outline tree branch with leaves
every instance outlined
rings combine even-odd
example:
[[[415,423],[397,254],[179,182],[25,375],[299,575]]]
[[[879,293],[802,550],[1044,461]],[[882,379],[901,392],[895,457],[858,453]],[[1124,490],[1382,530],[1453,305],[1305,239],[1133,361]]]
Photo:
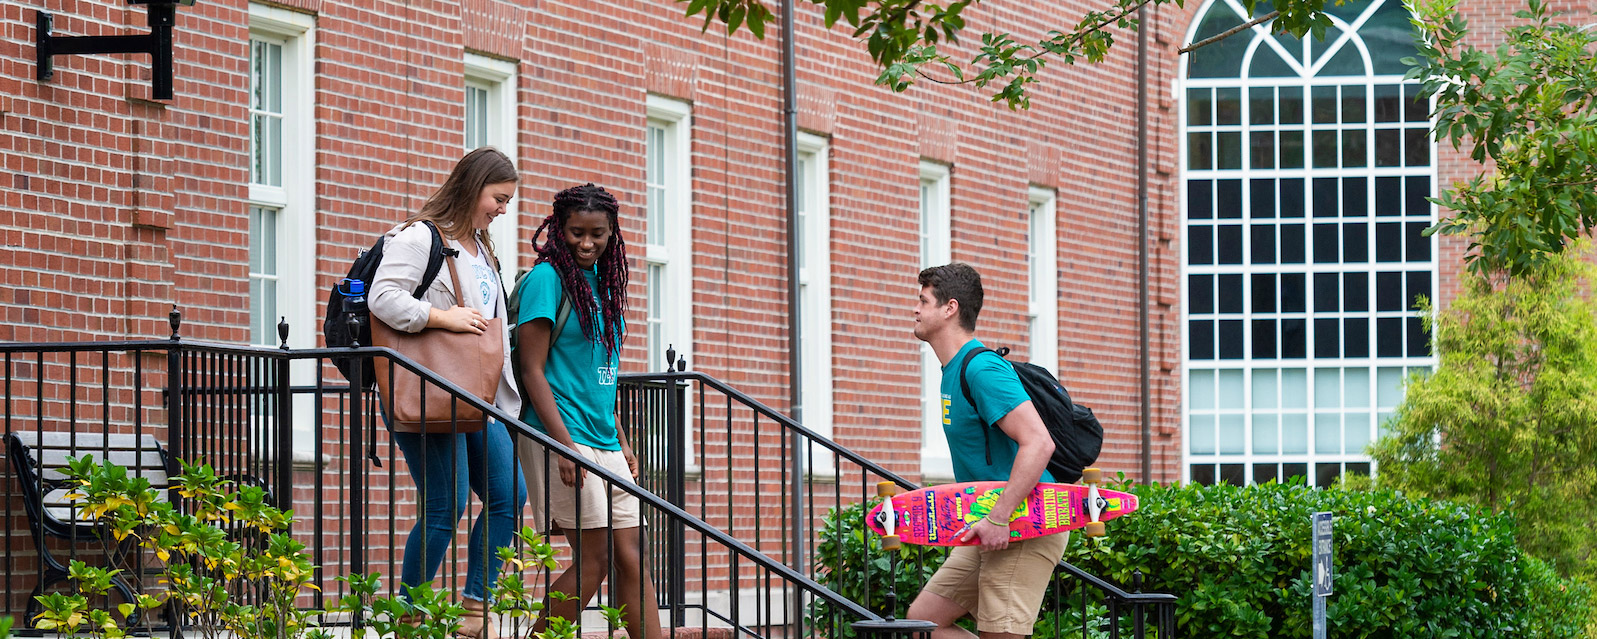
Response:
[[[1039,40],[1025,41],[1006,31],[982,32],[979,45],[967,60],[956,59],[950,49],[958,45],[966,29],[966,13],[975,10],[982,0],[954,0],[950,2],[928,2],[924,0],[793,0],[823,6],[825,25],[829,30],[842,21],[852,28],[852,37],[864,41],[865,48],[880,70],[876,83],[901,93],[920,80],[952,85],[970,84],[983,89],[995,86],[990,100],[1004,103],[1012,109],[1030,108],[1029,86],[1037,83],[1040,72],[1054,59],[1068,65],[1081,60],[1101,62],[1115,44],[1115,30],[1135,31],[1139,26],[1137,12],[1144,7],[1162,5],[1184,6],[1185,0],[1116,0],[1113,6],[1085,13],[1071,27],[1052,30]],[[770,5],[780,0],[676,0],[687,5],[686,14],[690,17],[702,15],[705,31],[718,22],[732,35],[745,25],[756,38],[764,39],[766,24],[776,19]],[[1280,0],[1273,10],[1253,20],[1251,24],[1266,24],[1275,32],[1319,38],[1332,23],[1323,11],[1327,0]],[[1259,0],[1241,0],[1251,17]],[[1213,37],[1184,51],[1223,39]]]
[[[1419,58],[1404,60],[1413,68],[1407,77],[1422,79],[1425,95],[1435,97],[1436,136],[1458,149],[1468,146],[1471,159],[1491,167],[1433,201],[1454,213],[1431,230],[1435,233],[1471,236],[1467,263],[1482,275],[1500,271],[1512,276],[1527,273],[1597,227],[1597,130],[1597,30],[1558,20],[1542,0],[1532,0],[1516,16],[1527,23],[1507,29],[1504,41],[1491,52],[1467,45],[1468,24],[1457,12],[1457,0],[1435,0],[1413,7],[1421,37]]]

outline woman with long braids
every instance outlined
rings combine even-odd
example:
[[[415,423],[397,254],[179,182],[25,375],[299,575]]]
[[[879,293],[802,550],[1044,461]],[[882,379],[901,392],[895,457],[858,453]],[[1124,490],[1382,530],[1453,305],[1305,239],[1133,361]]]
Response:
[[[617,475],[637,478],[637,459],[615,425],[616,376],[623,335],[628,276],[625,244],[620,234],[618,201],[605,189],[589,184],[562,190],[553,201],[552,211],[532,239],[539,258],[521,288],[516,346],[522,384],[529,398],[522,410],[522,420]],[[585,472],[572,461],[536,445],[527,445],[521,452],[536,523],[550,522],[567,536],[578,556],[549,588],[573,597],[551,602],[544,616],[575,620],[615,565],[616,581],[611,590],[623,606],[623,617],[631,639],[659,639],[659,616],[644,543],[638,498],[603,481],[585,481]],[[553,335],[563,305],[569,309],[557,335]],[[548,473],[550,459],[556,460],[557,480]]]
[[[507,306],[487,228],[515,195],[519,178],[514,165],[499,151],[485,146],[462,157],[441,187],[407,221],[391,230],[371,288],[369,307],[372,317],[399,331],[415,333],[429,328],[481,334],[495,317],[506,317]],[[496,549],[510,544],[525,494],[523,477],[514,471],[514,448],[504,424],[490,419],[483,430],[469,433],[392,433],[419,490],[423,513],[407,538],[401,573],[402,590],[432,581],[456,533],[457,523],[465,511],[470,489],[484,504],[469,538],[467,575],[462,594],[467,611],[457,635],[477,639],[493,637],[484,604],[499,568]],[[435,225],[446,246],[459,252],[439,277],[435,278],[420,299],[412,295],[423,277],[432,251],[432,233],[422,221]],[[515,415],[522,406],[509,356],[508,331],[503,332],[506,354],[494,404],[503,411]],[[456,291],[449,269],[456,269],[462,291]]]

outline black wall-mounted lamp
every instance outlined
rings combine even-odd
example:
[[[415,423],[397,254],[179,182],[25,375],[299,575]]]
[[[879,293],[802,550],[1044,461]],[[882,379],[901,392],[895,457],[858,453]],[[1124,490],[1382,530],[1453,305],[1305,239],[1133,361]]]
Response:
[[[175,9],[177,5],[192,6],[195,0],[127,0],[130,5],[147,4],[147,21],[151,31],[147,34],[110,36],[53,36],[53,14],[42,11],[36,12],[36,53],[37,79],[42,82],[49,81],[53,76],[53,56],[59,55],[143,53],[152,56],[152,98],[160,100],[172,99],[172,28],[175,22]]]

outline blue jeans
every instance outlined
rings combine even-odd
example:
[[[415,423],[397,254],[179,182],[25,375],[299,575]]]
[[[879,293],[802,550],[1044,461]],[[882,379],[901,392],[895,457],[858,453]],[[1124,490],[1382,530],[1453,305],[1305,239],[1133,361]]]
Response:
[[[519,512],[526,499],[525,486],[507,430],[502,423],[490,420],[482,431],[464,434],[437,434],[391,433],[404,456],[410,473],[419,490],[423,513],[407,538],[400,581],[404,589],[432,581],[453,538],[469,498],[468,488],[483,501],[483,510],[471,528],[468,547],[468,570],[462,596],[485,602],[487,589],[495,582],[500,563],[496,549],[511,545]]]

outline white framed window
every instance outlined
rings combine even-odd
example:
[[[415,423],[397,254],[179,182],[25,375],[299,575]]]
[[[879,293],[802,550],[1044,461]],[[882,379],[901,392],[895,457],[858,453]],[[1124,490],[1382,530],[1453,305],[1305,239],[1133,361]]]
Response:
[[[251,323],[251,344],[273,346],[279,343],[276,326],[279,316],[279,290],[280,274],[278,221],[281,215],[281,207],[251,205],[249,209],[249,264]]]
[[[517,161],[517,151],[515,118],[516,112],[517,65],[513,62],[467,53],[465,57],[464,107],[464,145],[467,152],[485,146],[494,147],[506,155],[514,165]],[[495,253],[501,264],[501,279],[512,284],[518,274],[519,260],[519,210],[517,198],[506,204],[506,212],[491,223],[489,232],[494,244]]]
[[[922,269],[951,262],[951,225],[950,168],[946,165],[922,160],[919,170],[919,212],[920,264]],[[941,394],[941,364],[929,344],[921,343],[923,437],[922,442],[922,474],[927,479],[952,479],[953,473],[950,452],[943,429],[943,410]]]
[[[1419,83],[1405,80],[1401,58],[1415,54],[1410,15],[1398,0],[1374,0],[1326,8],[1334,24],[1323,42],[1271,36],[1267,24],[1193,53],[1178,88],[1183,149],[1183,298],[1185,473],[1190,482],[1247,484],[1302,477],[1315,487],[1332,484],[1344,473],[1369,474],[1375,471],[1365,451],[1400,398],[1403,375],[1435,366],[1414,300],[1437,291],[1436,243],[1422,232],[1435,221],[1435,209],[1425,198],[1434,193],[1436,173],[1428,102],[1418,97]],[[1242,23],[1245,12],[1235,0],[1210,0],[1198,14],[1188,41],[1203,39]]]
[[[661,371],[669,367],[664,357],[668,348],[691,362],[693,331],[692,318],[693,286],[692,237],[691,104],[650,94],[647,99],[647,123],[645,133],[646,175],[645,261],[647,294],[647,342],[649,371]]]
[[[289,347],[314,347],[317,333],[315,288],[311,286],[292,285],[278,286],[276,282],[293,283],[314,282],[317,248],[315,236],[315,164],[313,63],[315,27],[313,16],[252,3],[250,9],[250,94],[250,176],[248,209],[250,220],[251,343],[278,346],[277,324],[281,318],[290,324]]]
[[[283,319],[290,325],[288,347],[314,348],[319,330],[315,282],[319,248],[316,240],[315,197],[316,180],[315,97],[314,85],[315,17],[284,9],[253,3],[249,4],[249,51],[250,175],[247,207],[249,220],[250,343],[276,347],[280,342],[276,326]],[[292,408],[296,447],[291,453],[296,459],[309,459],[312,448],[312,425],[315,408],[309,396],[295,397]],[[291,363],[290,382],[297,385],[314,383],[316,372],[314,361],[304,360]]]
[[[1029,192],[1028,223],[1028,322],[1030,361],[1058,376],[1059,335],[1058,330],[1058,242],[1056,232],[1056,195],[1053,189],[1030,187]]]
[[[800,403],[803,425],[828,438],[832,433],[832,316],[831,293],[829,183],[829,146],[827,138],[800,132],[798,139],[797,204],[798,231],[797,248],[799,271],[799,312],[802,340],[801,346],[802,386]]]

